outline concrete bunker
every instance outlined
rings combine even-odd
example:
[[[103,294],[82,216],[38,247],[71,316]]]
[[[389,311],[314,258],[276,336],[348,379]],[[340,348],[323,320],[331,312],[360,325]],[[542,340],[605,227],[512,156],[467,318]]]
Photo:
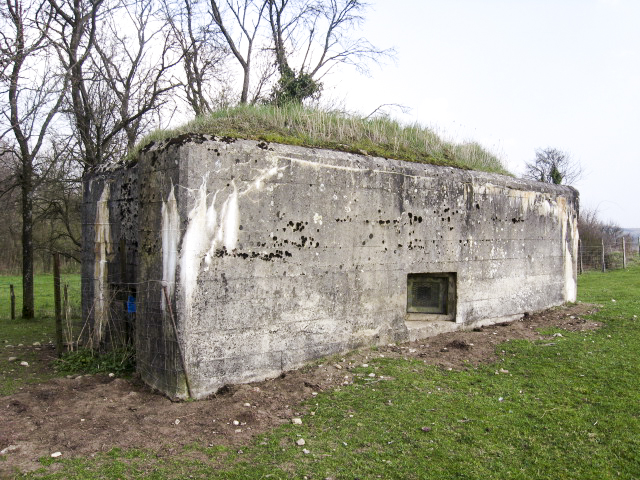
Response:
[[[84,217],[83,310],[95,342],[110,343],[118,335],[135,341],[138,372],[144,381],[173,398],[204,398],[224,385],[264,379],[298,367],[311,360],[363,346],[418,339],[444,331],[514,320],[529,312],[576,300],[576,272],[578,193],[571,188],[521,180],[499,175],[325,150],[209,136],[184,136],[147,147],[134,164],[108,166],[85,177]]]

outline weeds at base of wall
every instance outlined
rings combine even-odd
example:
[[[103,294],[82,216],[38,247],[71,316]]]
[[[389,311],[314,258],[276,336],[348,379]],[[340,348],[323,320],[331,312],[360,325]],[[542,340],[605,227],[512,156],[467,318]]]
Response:
[[[102,331],[98,332],[91,326],[88,317],[83,323],[83,327],[78,336],[77,341],[67,340],[66,344],[69,351],[63,353],[61,357],[54,362],[54,369],[61,374],[83,374],[112,373],[118,376],[129,375],[135,372],[136,362],[135,349],[128,332],[124,332],[119,326],[117,320],[121,313],[112,311],[113,306],[118,305],[119,291],[111,292],[107,301],[107,313],[105,323],[99,327]],[[65,339],[69,339],[72,334],[70,330],[64,326],[63,331]],[[95,312],[95,301],[89,313]],[[105,343],[105,333],[108,338],[108,343]],[[84,332],[87,328],[91,331],[87,334]]]
[[[119,376],[132,374],[135,370],[135,350],[131,347],[121,347],[108,352],[100,353],[88,348],[82,348],[76,351],[66,353],[54,362],[54,367],[57,372],[61,374],[74,374],[81,373],[85,374],[108,373],[112,373]]]

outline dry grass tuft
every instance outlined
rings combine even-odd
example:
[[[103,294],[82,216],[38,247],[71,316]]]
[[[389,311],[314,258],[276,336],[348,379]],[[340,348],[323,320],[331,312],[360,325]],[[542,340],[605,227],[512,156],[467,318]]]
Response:
[[[157,142],[185,133],[225,136],[259,140],[270,142],[331,149],[396,159],[505,174],[509,174],[501,159],[475,142],[455,143],[443,139],[431,129],[417,124],[404,125],[387,117],[366,118],[341,112],[316,109],[295,105],[280,107],[268,105],[252,106],[243,105],[215,112],[207,116],[199,117],[176,129],[155,132],[144,139],[127,158],[134,159],[140,149],[152,142]]]

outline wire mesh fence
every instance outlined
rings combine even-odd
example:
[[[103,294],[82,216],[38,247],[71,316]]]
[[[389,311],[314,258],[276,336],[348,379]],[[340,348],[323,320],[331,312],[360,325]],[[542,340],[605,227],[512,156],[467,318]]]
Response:
[[[581,273],[588,271],[603,271],[625,268],[634,264],[640,263],[640,239],[631,239],[627,237],[624,237],[611,241],[602,240],[598,243],[592,241],[588,243],[581,241],[579,245],[578,268],[578,272]]]
[[[83,346],[99,351],[117,350],[135,352],[136,370],[147,384],[166,392],[188,391],[189,387],[180,337],[172,303],[166,300],[169,296],[161,281],[153,280],[136,283],[119,282],[115,273],[110,281],[103,285],[98,285],[93,277],[83,282],[83,292],[85,299],[85,320],[79,339]],[[96,301],[98,289],[102,289],[101,301]]]

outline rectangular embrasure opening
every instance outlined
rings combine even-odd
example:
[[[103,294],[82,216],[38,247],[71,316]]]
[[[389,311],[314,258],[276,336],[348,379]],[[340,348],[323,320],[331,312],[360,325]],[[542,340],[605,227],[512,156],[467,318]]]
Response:
[[[409,274],[407,278],[407,313],[412,314],[423,314],[437,318],[446,319],[453,319],[455,311],[456,293],[456,274],[452,272],[450,273],[419,273]]]

